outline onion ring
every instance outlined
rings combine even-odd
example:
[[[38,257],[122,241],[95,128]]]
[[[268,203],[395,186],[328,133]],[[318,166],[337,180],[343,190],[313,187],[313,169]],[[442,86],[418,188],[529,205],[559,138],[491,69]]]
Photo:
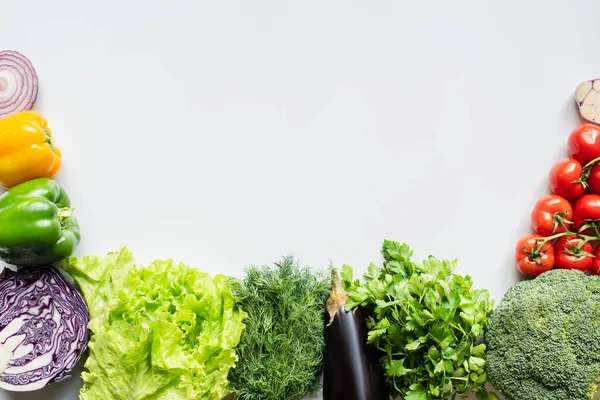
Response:
[[[5,117],[26,110],[32,109],[37,98],[38,90],[38,79],[37,74],[30,60],[20,53],[12,50],[4,50],[0,52],[0,118]]]

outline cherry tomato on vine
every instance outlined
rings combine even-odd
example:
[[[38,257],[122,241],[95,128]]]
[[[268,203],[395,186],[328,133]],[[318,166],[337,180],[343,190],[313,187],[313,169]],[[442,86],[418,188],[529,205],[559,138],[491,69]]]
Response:
[[[594,257],[592,263],[591,273],[595,275],[600,275],[600,245],[597,245],[593,253]]]
[[[530,215],[532,227],[540,236],[549,236],[555,233],[561,233],[565,231],[565,226],[568,227],[573,218],[573,210],[571,204],[564,198],[558,195],[549,194],[539,199],[536,203]]]
[[[582,171],[582,166],[579,161],[572,158],[566,158],[554,164],[549,173],[549,185],[552,192],[569,200],[574,200],[583,195],[585,188],[581,182],[575,182],[580,178]]]
[[[578,199],[573,209],[574,213],[573,222],[574,222],[576,231],[586,234],[593,234],[594,232],[592,229],[588,228],[581,232],[581,227],[584,225],[594,225],[598,226],[598,230],[600,230],[600,195],[592,194],[586,194]]]
[[[517,269],[526,276],[532,278],[537,276],[544,272],[551,270],[555,264],[554,245],[549,241],[543,244],[543,237],[536,234],[531,234],[520,239],[517,244],[515,257],[517,265]]]
[[[576,269],[586,272],[591,269],[593,260],[593,247],[591,243],[587,242],[583,243],[583,240],[577,237],[571,236],[562,236],[556,240],[554,245],[555,257],[555,267],[562,269]]]
[[[586,181],[588,185],[591,192],[595,194],[600,194],[600,164],[594,164],[592,168],[590,170],[589,175]]]
[[[589,162],[598,157],[600,157],[600,126],[590,123],[583,123],[574,129],[571,133],[568,140],[568,152],[571,157],[579,161],[584,166]]]

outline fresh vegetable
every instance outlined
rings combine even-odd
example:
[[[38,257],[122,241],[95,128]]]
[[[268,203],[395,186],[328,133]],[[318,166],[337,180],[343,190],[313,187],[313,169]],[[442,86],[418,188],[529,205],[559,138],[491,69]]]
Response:
[[[535,234],[530,234],[520,239],[517,244],[515,251],[515,257],[518,270],[527,277],[535,277],[553,268],[555,264],[555,260],[554,247],[551,241],[545,241],[542,236]]]
[[[600,195],[590,194],[586,194],[578,199],[574,207],[574,221],[576,230],[584,234],[593,234],[596,236],[600,236],[598,230],[600,227]]]
[[[582,166],[580,162],[573,158],[567,158],[559,161],[551,168],[549,175],[549,181],[550,189],[557,195],[569,200],[575,200],[583,194],[585,190],[583,183],[578,181],[582,173]]]
[[[37,98],[38,90],[38,79],[37,74],[30,60],[20,53],[16,51],[8,50],[0,51],[0,118],[2,118],[24,110],[28,110],[32,108]]]
[[[381,361],[391,394],[402,396],[404,400],[417,400],[446,399],[464,395],[472,391],[481,399],[497,399],[494,394],[486,390],[486,345],[477,343],[481,332],[485,327],[494,303],[487,290],[473,288],[471,278],[454,273],[457,261],[439,260],[432,256],[420,263],[410,261],[413,253],[408,245],[386,240],[383,244],[382,251],[384,261],[382,269],[372,263],[364,275],[365,283],[352,279],[348,271],[343,275],[344,286],[350,297],[346,304],[346,310],[351,311],[359,307],[365,310],[369,332],[367,342],[374,345],[383,355]]]
[[[79,396],[81,400],[194,399],[221,400],[228,392],[227,374],[237,361],[235,349],[244,326],[243,321],[245,317],[230,289],[228,278],[222,275],[211,277],[206,273],[171,260],[157,260],[146,266],[136,265],[133,254],[124,246],[117,252],[110,252],[103,258],[98,256],[72,257],[62,263],[65,270],[72,275],[82,291],[92,318],[89,325],[92,333],[89,345],[90,351],[82,372],[83,385]]]
[[[530,280],[520,282],[510,288],[492,314],[484,334],[484,341],[487,346],[487,358],[486,369],[491,383],[508,400],[588,400],[595,399],[600,371],[600,277],[587,275],[578,270],[555,269]]]
[[[333,270],[332,289],[330,296],[327,302],[328,322],[325,331],[325,355],[323,379],[323,400],[388,400],[389,396],[381,370],[378,354],[373,346],[367,344],[367,327],[361,308],[349,312],[344,310],[348,295],[344,290],[337,270]],[[348,281],[352,281],[350,266],[344,265],[342,269]]]
[[[590,191],[593,193],[600,190],[600,171],[599,169],[600,157],[596,157],[583,166],[579,170],[580,163],[573,159],[566,159],[568,160],[572,160],[575,165],[576,163],[576,168],[579,172],[579,178],[572,182],[572,185],[581,185],[584,189],[590,188]],[[577,198],[575,197],[570,200],[574,200]]]
[[[600,194],[600,164],[595,163],[590,169],[589,175],[586,180],[587,185],[590,189],[591,192],[595,194]]]
[[[55,267],[48,266],[38,268],[21,270],[17,272],[5,268],[0,276],[0,388],[12,391],[33,391],[68,378],[70,372],[87,348],[89,314],[83,298],[59,272]]]
[[[600,79],[593,79],[591,80],[585,81],[578,85],[575,92],[575,98],[581,117],[588,121],[596,123],[600,123],[600,97],[598,94],[600,90]]]
[[[592,260],[591,274],[595,275],[600,275],[600,245],[598,245],[594,250],[593,254],[594,256]]]
[[[557,239],[554,245],[555,259],[555,265],[557,268],[568,269],[577,269],[586,272],[590,270],[592,266],[592,262],[594,257],[592,244],[589,242],[574,236],[563,236]]]
[[[312,272],[310,268],[298,266],[290,255],[284,258],[272,268],[268,266],[249,266],[243,279],[232,279],[234,292],[248,316],[245,322],[246,326],[237,349],[240,359],[235,369],[230,370],[231,391],[237,400],[296,400],[319,388],[319,373],[322,367],[324,347],[325,307],[330,288],[327,276]]]
[[[70,207],[70,200],[64,189],[54,180],[47,178],[38,178],[20,184],[12,188],[0,196],[0,260],[15,265],[25,267],[41,266],[63,260],[72,254],[80,242],[80,231],[79,224]]]
[[[517,243],[515,257],[518,270],[527,277],[533,278],[556,267],[562,269],[578,269],[586,272],[593,268],[595,257],[592,243],[600,241],[600,195],[585,194],[576,201],[572,211],[573,221],[564,218],[571,213],[563,207],[569,207],[556,199],[556,203],[563,204],[561,208],[556,208],[564,211],[554,212],[554,221],[550,222],[553,210],[549,208],[549,204],[553,204],[548,195],[537,202],[531,216],[533,227],[544,235],[530,234],[520,239]],[[550,225],[555,232],[551,232]]]
[[[531,213],[530,219],[534,230],[540,235],[547,236],[567,230],[567,225],[572,223],[573,215],[572,205],[563,197],[556,195],[546,195],[537,201]]]
[[[37,178],[44,177],[53,178],[61,168],[61,151],[52,143],[52,133],[45,118],[40,114],[34,111],[22,111],[0,120],[0,187],[9,188],[21,183]]]
[[[600,156],[600,126],[589,123],[584,123],[574,129],[569,136],[568,141],[568,152],[570,156],[578,161],[582,165],[586,165],[587,163]]]

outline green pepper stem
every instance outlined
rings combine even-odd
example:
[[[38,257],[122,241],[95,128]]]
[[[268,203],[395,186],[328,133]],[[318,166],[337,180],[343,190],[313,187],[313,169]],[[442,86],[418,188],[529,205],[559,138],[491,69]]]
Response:
[[[63,207],[64,208],[59,208],[58,211],[57,217],[62,227],[65,227],[66,222],[72,215],[75,209],[71,208]]]

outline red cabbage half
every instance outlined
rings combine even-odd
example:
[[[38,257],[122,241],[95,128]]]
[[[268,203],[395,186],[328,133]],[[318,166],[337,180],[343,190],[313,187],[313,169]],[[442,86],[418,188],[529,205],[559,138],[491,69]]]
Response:
[[[70,370],[74,367],[87,347],[89,314],[85,302],[77,290],[52,266],[32,269],[22,269],[17,272],[5,268],[0,277],[0,388],[13,391],[30,391],[40,389],[47,385],[68,378]]]

